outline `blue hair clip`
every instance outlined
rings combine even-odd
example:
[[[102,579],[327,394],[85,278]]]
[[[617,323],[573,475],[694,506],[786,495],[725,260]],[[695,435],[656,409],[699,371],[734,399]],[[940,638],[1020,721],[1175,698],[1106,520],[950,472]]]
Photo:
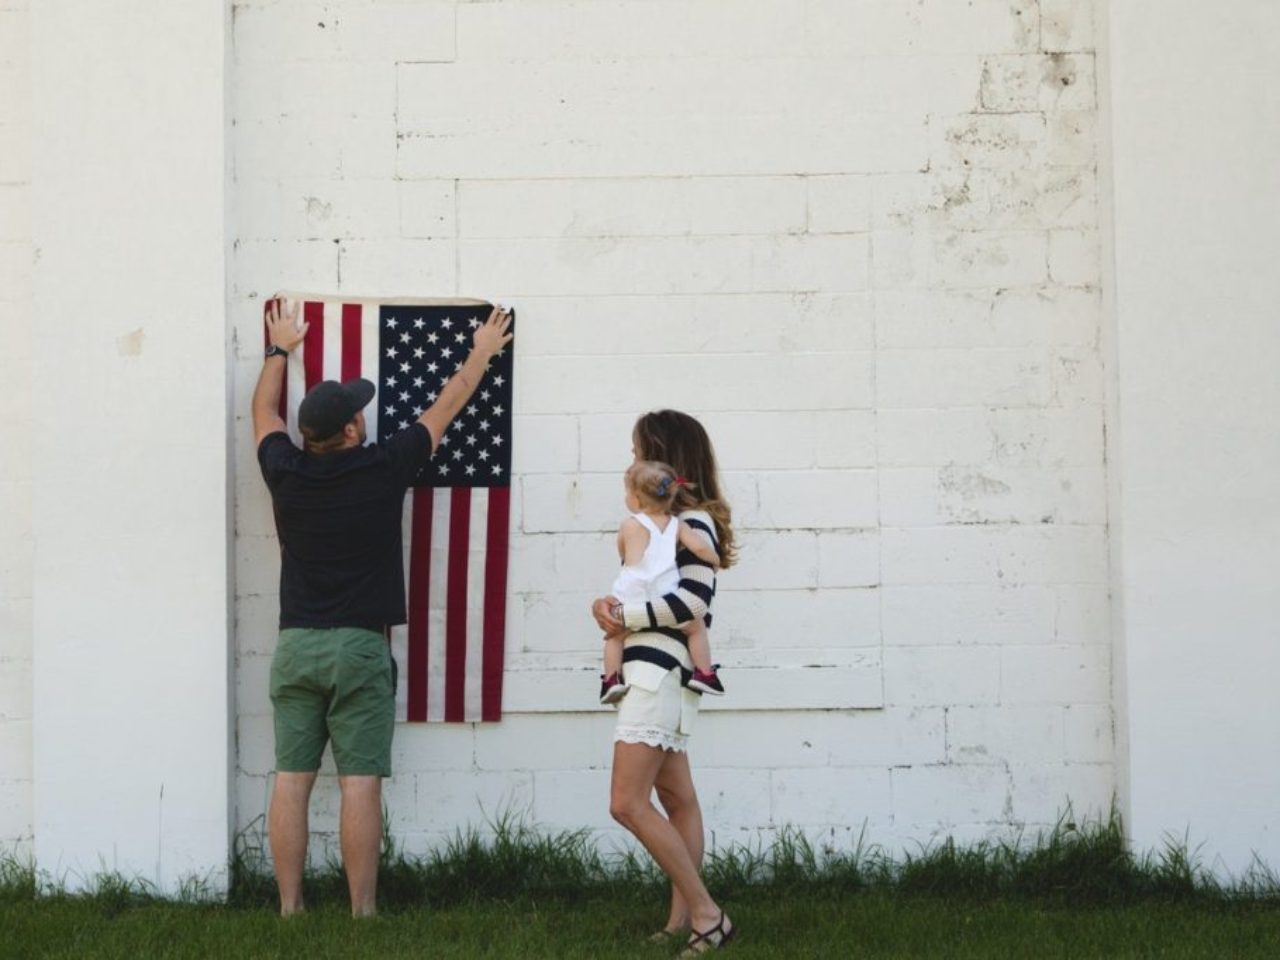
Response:
[[[667,494],[672,479],[668,477],[664,477],[657,487],[656,494],[659,498],[664,498]]]

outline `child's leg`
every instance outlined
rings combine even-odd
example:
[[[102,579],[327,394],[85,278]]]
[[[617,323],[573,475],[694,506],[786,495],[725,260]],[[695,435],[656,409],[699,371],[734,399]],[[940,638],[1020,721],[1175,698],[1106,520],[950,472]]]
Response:
[[[609,677],[621,671],[623,662],[623,654],[624,644],[621,636],[604,638],[604,660],[603,671],[605,677]]]
[[[709,673],[712,669],[712,663],[709,642],[709,632],[705,624],[701,619],[685,628],[688,639],[688,647],[694,666],[701,671]]]

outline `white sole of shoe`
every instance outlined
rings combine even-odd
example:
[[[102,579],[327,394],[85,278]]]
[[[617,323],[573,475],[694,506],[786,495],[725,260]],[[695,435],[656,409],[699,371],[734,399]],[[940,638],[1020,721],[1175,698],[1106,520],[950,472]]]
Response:
[[[600,698],[600,703],[604,705],[611,705],[621,699],[626,694],[629,689],[629,685],[623,685],[617,687],[611,688],[605,695]]]

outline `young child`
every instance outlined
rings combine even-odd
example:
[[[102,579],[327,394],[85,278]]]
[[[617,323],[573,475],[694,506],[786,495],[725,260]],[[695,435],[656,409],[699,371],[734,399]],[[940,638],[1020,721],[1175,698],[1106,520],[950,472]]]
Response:
[[[620,526],[617,539],[619,553],[623,566],[610,592],[622,602],[647,602],[674,591],[679,581],[676,559],[677,543],[687,548],[705,562],[719,567],[719,558],[714,549],[670,512],[680,487],[685,484],[668,465],[654,461],[635,461],[624,475],[625,503],[630,514]],[[701,619],[685,627],[690,654],[696,669],[687,686],[700,692],[721,695],[724,691],[711,660],[708,630]],[[622,680],[623,638],[605,638],[604,665],[600,698],[602,704],[614,704],[627,693],[629,686]]]

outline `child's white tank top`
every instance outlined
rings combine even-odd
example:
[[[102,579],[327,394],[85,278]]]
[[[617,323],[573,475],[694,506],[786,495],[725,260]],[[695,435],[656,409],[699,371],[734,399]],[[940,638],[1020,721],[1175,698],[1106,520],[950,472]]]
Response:
[[[611,593],[624,603],[643,602],[658,598],[675,590],[680,580],[675,562],[679,523],[678,517],[671,517],[664,530],[660,530],[651,518],[641,513],[631,514],[649,533],[649,542],[638,564],[631,566],[623,566],[613,585]]]

